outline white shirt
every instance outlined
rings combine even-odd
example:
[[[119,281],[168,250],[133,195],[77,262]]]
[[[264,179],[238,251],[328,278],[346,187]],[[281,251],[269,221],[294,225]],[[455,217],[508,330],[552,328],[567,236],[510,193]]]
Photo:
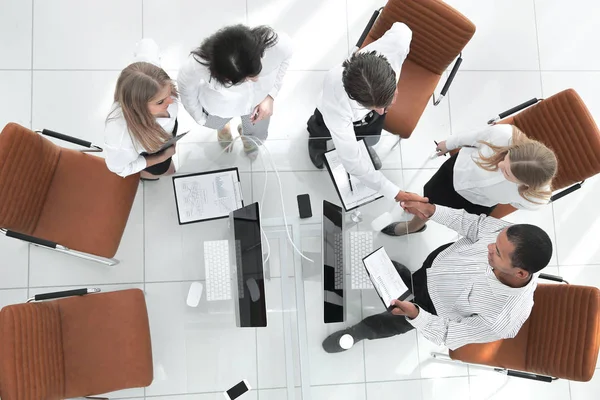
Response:
[[[140,153],[147,151],[138,143],[134,143],[129,131],[119,103],[113,103],[111,108],[110,119],[106,122],[104,136],[104,149],[106,153],[105,161],[109,170],[123,177],[138,173],[147,167],[146,160]],[[138,45],[134,58],[134,62],[148,62],[158,66],[160,61],[158,46],[150,39],[142,39]],[[167,132],[172,133],[174,128],[178,112],[178,100],[173,98],[174,102],[168,106],[167,110],[169,114],[169,118],[156,118],[156,122]]]
[[[400,190],[399,187],[386,178],[380,171],[376,171],[370,158],[365,155],[361,157],[360,147],[357,143],[353,123],[362,120],[371,110],[365,108],[355,101],[350,99],[343,86],[342,78],[343,68],[341,64],[328,72],[325,78],[323,89],[317,103],[318,110],[322,113],[325,124],[329,130],[334,144],[342,163],[347,171],[368,187],[379,192],[387,198],[394,199]],[[401,67],[409,52],[410,43],[412,38],[412,31],[404,23],[396,22],[381,38],[365,47],[360,52],[375,51],[384,56],[391,65],[396,75],[396,83],[399,79]]]
[[[520,288],[507,287],[497,279],[488,261],[488,244],[495,242],[499,232],[512,224],[491,217],[472,215],[463,210],[457,210],[437,205],[436,210],[431,219],[454,230],[464,237],[459,240],[440,253],[427,271],[427,284],[429,294],[437,312],[437,316],[420,308],[418,316],[414,320],[406,319],[429,340],[439,345],[444,345],[453,350],[469,343],[484,343],[515,337],[529,316],[534,303],[533,297],[537,282],[537,274],[534,274],[526,285]]]
[[[499,169],[495,171],[487,171],[476,164],[474,160],[480,160],[479,153],[486,157],[492,156],[493,150],[488,146],[478,142],[485,141],[498,146],[506,146],[512,143],[513,126],[505,124],[498,124],[450,136],[446,142],[447,149],[451,150],[462,147],[457,157],[453,176],[454,189],[463,197],[472,203],[489,207],[499,204],[510,204],[516,208],[533,210],[538,209],[548,202],[536,198],[533,203],[521,196],[518,191],[519,184],[507,180]],[[549,185],[546,190],[551,190]]]
[[[255,107],[269,95],[275,99],[282,86],[282,82],[289,65],[293,52],[292,41],[290,37],[283,33],[278,33],[276,45],[266,49],[262,60],[262,69],[256,82],[249,80],[234,86],[229,87],[222,85],[215,79],[211,77],[209,69],[197,61],[194,55],[190,55],[179,71],[177,82],[182,103],[190,115],[201,125],[205,124],[207,116],[203,109],[210,114],[225,118],[247,115],[251,113]]]

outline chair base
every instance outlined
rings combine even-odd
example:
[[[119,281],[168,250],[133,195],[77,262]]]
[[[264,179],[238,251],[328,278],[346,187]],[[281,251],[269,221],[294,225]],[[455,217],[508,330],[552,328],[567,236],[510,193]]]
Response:
[[[114,258],[108,258],[94,255],[66,248],[66,247],[58,245],[57,248],[51,248],[33,243],[31,243],[32,245],[46,249],[55,251],[69,255],[75,257],[95,262],[111,267],[116,266],[120,261]]]

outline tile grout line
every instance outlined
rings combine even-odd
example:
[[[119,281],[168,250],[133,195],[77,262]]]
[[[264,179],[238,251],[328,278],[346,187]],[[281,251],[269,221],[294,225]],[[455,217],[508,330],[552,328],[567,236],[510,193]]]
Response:
[[[541,60],[540,51],[539,38],[539,34],[537,22],[537,13],[536,9],[535,0],[531,0],[532,2],[534,14],[534,23],[536,34],[537,55],[538,57],[538,67],[540,83],[540,88],[542,97],[544,97],[543,88],[542,75]]]

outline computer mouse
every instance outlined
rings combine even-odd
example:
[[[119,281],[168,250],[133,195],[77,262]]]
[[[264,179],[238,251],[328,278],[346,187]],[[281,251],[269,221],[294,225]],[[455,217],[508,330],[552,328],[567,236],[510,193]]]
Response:
[[[191,307],[197,307],[200,301],[202,294],[203,290],[203,286],[202,283],[198,282],[192,282],[192,283],[189,290],[187,298],[187,305]]]
[[[255,279],[251,278],[246,281],[246,282],[250,295],[251,299],[253,302],[257,302],[260,298],[260,292],[259,287]]]

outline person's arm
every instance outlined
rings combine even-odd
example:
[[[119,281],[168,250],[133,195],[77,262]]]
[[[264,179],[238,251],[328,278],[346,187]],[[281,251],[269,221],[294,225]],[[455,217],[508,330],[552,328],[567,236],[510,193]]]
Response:
[[[187,112],[191,115],[198,124],[205,125],[207,116],[204,111],[203,106],[200,100],[200,92],[208,80],[210,75],[207,68],[196,61],[193,55],[190,55],[184,63],[179,71],[177,82],[178,84],[178,89],[182,103]]]
[[[145,158],[131,149],[116,148],[106,145],[105,145],[104,149],[106,153],[105,163],[110,171],[122,177],[126,177],[133,174],[140,172],[148,166]]]
[[[498,124],[459,133],[449,136],[445,143],[447,150],[450,151],[465,146],[480,147],[481,145],[480,141],[484,141],[489,142],[495,145],[504,146],[508,145],[512,137],[512,126],[505,124]]]
[[[275,53],[274,56],[276,56],[282,60],[279,67],[275,83],[273,88],[268,93],[274,100],[277,96],[282,86],[283,80],[290,64],[293,53],[293,43],[291,39],[288,35],[283,33],[278,33],[278,40],[273,49]]]
[[[376,51],[381,54],[384,55],[396,73],[396,77],[397,81],[399,78],[401,67],[410,50],[410,45],[412,38],[412,32],[406,24],[399,22],[395,22],[388,31],[386,31],[382,37],[374,42],[366,46],[360,52]]]

